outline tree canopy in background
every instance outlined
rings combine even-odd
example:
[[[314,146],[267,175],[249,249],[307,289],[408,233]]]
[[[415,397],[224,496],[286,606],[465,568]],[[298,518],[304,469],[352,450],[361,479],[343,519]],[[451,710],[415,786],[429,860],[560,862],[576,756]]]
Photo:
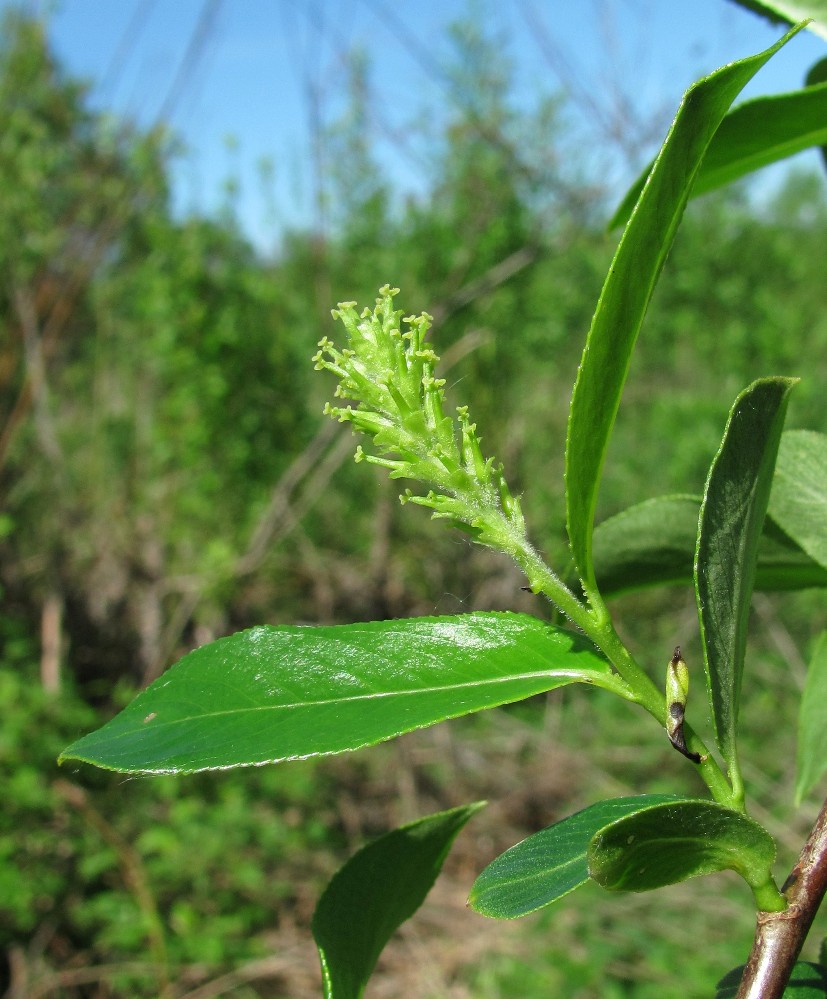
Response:
[[[9,195],[0,203],[2,336],[0,466],[3,495],[3,581],[10,604],[33,622],[50,602],[65,609],[69,669],[78,680],[152,677],[189,644],[253,620],[331,620],[412,613],[452,592],[469,601],[499,607],[517,601],[507,569],[468,549],[451,559],[456,576],[421,561],[416,546],[446,545],[423,519],[403,524],[380,486],[368,500],[343,465],[346,448],[319,425],[317,387],[309,386],[309,357],[337,300],[370,297],[386,275],[395,274],[409,302],[432,313],[456,404],[473,397],[482,431],[516,477],[531,468],[534,487],[525,499],[542,546],[562,545],[561,456],[550,443],[562,425],[576,357],[610,248],[598,187],[581,183],[586,167],[567,148],[560,100],[550,93],[527,112],[513,100],[511,66],[494,41],[471,20],[454,28],[455,63],[447,72],[455,100],[442,134],[425,136],[431,162],[430,190],[402,204],[374,159],[369,130],[369,63],[357,53],[350,64],[349,108],[325,134],[332,171],[322,179],[332,214],[329,232],[288,233],[278,259],[262,259],[241,234],[230,210],[213,219],[175,216],[170,206],[168,171],[175,144],[160,128],[146,134],[89,107],[85,89],[61,70],[39,22],[10,11],[0,60],[0,184]],[[723,398],[760,371],[794,367],[798,357],[821,358],[826,334],[813,268],[822,256],[825,207],[822,182],[797,177],[759,214],[742,195],[713,196],[696,206],[679,241],[646,329],[631,402],[619,429],[626,460],[614,463],[605,513],[625,504],[629,482],[659,468],[660,486],[698,491]],[[803,417],[815,418],[818,378],[797,394]],[[665,379],[673,386],[668,399],[646,388]],[[343,516],[355,526],[348,539],[336,535]],[[710,228],[720,240],[714,257],[707,249]]]

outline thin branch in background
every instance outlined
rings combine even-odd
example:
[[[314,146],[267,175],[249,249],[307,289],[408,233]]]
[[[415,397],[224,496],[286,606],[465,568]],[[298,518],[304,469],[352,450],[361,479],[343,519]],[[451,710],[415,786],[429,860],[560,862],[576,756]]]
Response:
[[[98,89],[103,94],[114,91],[118,81],[149,19],[155,0],[141,0],[135,7],[124,31],[102,75]]]
[[[249,574],[259,567],[279,526],[288,514],[291,497],[301,482],[313,469],[317,468],[323,454],[337,434],[337,427],[330,421],[326,421],[320,427],[315,436],[284,472],[273,490],[269,503],[253,531],[245,553],[238,559],[235,572],[240,576]]]
[[[623,88],[623,81],[627,79],[626,74],[615,73],[607,86],[602,87],[600,93],[611,95],[611,107],[608,100],[599,101],[594,98],[595,87],[581,82],[577,69],[564,50],[556,41],[532,0],[519,0],[518,9],[530,31],[530,35],[542,56],[561,83],[567,96],[580,111],[584,121],[596,123],[599,135],[620,151],[627,165],[635,171],[640,168],[642,154],[661,138],[668,125],[670,114],[667,103],[657,112],[644,115],[636,114],[633,101]],[[614,36],[605,39],[604,49],[612,51]],[[599,16],[594,19],[600,24],[606,24],[605,16]]]
[[[40,675],[43,688],[47,693],[56,694],[60,688],[61,649],[62,643],[62,622],[64,607],[63,595],[57,590],[52,590],[47,595],[44,601],[41,614],[41,656]]]
[[[171,118],[175,107],[178,103],[199,63],[214,27],[217,16],[222,0],[205,0],[186,50],[170,87],[158,111],[156,118],[157,123],[168,122]]]
[[[131,890],[146,921],[149,949],[153,957],[159,999],[170,999],[172,994],[169,977],[169,966],[164,927],[140,856],[135,848],[123,839],[117,831],[90,802],[86,790],[61,778],[53,783],[53,789],[89,823],[96,831],[115,851],[119,861],[125,882]]]
[[[536,170],[518,155],[514,145],[497,127],[492,127],[490,123],[467,105],[451,79],[437,60],[432,57],[430,49],[419,41],[415,34],[408,28],[397,12],[381,0],[362,0],[374,14],[428,78],[434,80],[443,91],[450,104],[463,109],[466,122],[475,129],[478,136],[503,155],[511,171],[533,188],[540,180]],[[546,192],[568,199],[571,193],[560,178],[546,176],[541,179]]]
[[[177,999],[216,999],[243,985],[257,980],[278,978],[295,966],[296,960],[291,960],[281,956],[274,956],[251,961],[192,990],[179,995]]]
[[[56,466],[63,463],[63,456],[59,445],[50,410],[49,394],[43,350],[43,340],[39,326],[35,306],[28,289],[17,284],[12,290],[11,296],[23,338],[25,367],[25,377],[30,387],[30,397],[34,407],[36,437],[43,453]]]
[[[801,654],[787,627],[779,618],[772,600],[767,595],[760,593],[754,593],[752,599],[753,607],[769,638],[775,646],[785,663],[799,691],[803,690],[807,674],[807,664]]]
[[[430,310],[435,326],[469,305],[475,300],[492,291],[537,261],[540,255],[540,247],[535,244],[527,244],[492,266],[478,278],[470,282],[438,303]],[[443,358],[443,367],[450,367],[457,359],[447,362],[448,353]]]
[[[17,986],[13,984],[7,994],[8,999],[46,999],[50,996],[62,995],[66,989],[86,985],[108,982],[120,976],[127,975],[151,979],[157,976],[157,968],[152,963],[136,961],[106,964],[48,972],[28,983],[28,971],[19,973],[25,990],[11,991]]]
[[[42,311],[47,314],[41,328],[38,324],[38,311],[29,288],[15,287],[12,292],[24,341],[24,357],[28,360],[26,341],[28,336],[34,350],[35,372],[28,363],[23,374],[23,381],[12,409],[0,434],[0,469],[4,465],[17,434],[32,404],[37,405],[37,384],[31,380],[33,372],[45,384],[46,367],[49,358],[54,352],[73,314],[78,299],[126,218],[131,196],[138,197],[141,189],[125,183],[121,185],[119,209],[105,218],[95,230],[88,233],[81,250],[66,247],[61,264],[66,264],[66,271],[55,280],[55,289],[48,302],[44,302]],[[73,225],[73,218],[63,218],[58,223],[68,231]]]

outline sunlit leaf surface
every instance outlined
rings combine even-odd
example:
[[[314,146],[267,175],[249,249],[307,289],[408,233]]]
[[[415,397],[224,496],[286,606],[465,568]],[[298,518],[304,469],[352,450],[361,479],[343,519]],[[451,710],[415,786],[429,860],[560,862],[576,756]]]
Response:
[[[267,763],[357,749],[436,722],[516,700],[576,681],[612,686],[616,681],[608,664],[586,639],[526,615],[503,613],[477,613],[459,616],[397,620],[330,627],[258,627],[220,640],[189,653],[105,726],[79,740],[62,753],[61,760],[77,759],[122,772],[173,773]]]

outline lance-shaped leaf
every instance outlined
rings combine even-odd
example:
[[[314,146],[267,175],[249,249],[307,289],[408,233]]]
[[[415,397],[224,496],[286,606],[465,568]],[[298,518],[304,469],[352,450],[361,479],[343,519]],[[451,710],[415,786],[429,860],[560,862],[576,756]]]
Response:
[[[594,534],[594,559],[596,575],[601,594],[606,598],[651,586],[692,583],[699,510],[702,501],[700,496],[662,496],[637,504],[598,524]],[[759,547],[755,583],[755,590],[777,591],[827,586],[827,569],[813,560],[767,516]]]
[[[357,749],[447,719],[514,701],[578,680],[617,690],[620,682],[594,646],[578,635],[554,628],[526,614],[476,613],[466,615],[386,621],[330,627],[258,627],[220,640],[188,654],[101,729],[80,739],[63,753],[60,760],[76,759],[117,771],[139,773],[178,773],[281,761]]]
[[[706,485],[700,519],[695,562],[695,582],[708,691],[717,743],[734,782],[739,783],[736,747],[736,733],[748,618],[758,550],[788,398],[795,379],[769,378],[756,381],[739,395],[731,410],[720,449],[712,463]]]
[[[815,561],[827,569],[827,435],[806,430],[784,432],[781,439],[769,505],[769,512],[782,529]]]
[[[797,750],[796,805],[800,802],[827,770],[827,630],[819,636],[809,663],[807,677],[801,701],[799,720]]]
[[[690,196],[695,197],[733,182],[757,170],[807,149],[827,144],[827,83],[819,83],[794,92],[763,97],[744,102],[727,114],[711,142]],[[610,221],[610,229],[623,224],[628,218],[639,196],[648,175],[648,168],[630,188]]]
[[[588,591],[596,589],[592,561],[592,535],[599,482],[608,444],[630,363],[632,351],[659,273],[672,243],[693,184],[710,141],[735,97],[764,63],[792,36],[793,31],[766,51],[724,67],[693,85],[686,93],[619,244],[597,304],[574,389],[569,416],[566,453],[567,527],[575,563]]]
[[[589,875],[605,889],[641,892],[680,882],[693,877],[729,869],[741,875],[753,889],[759,908],[769,911],[784,909],[784,900],[773,883],[771,872],[776,852],[775,842],[764,828],[748,817],[715,802],[703,800],[684,800],[652,806],[616,820],[596,833],[588,848]]]
[[[733,0],[739,5],[764,17],[775,24],[795,24],[806,19],[812,19],[807,26],[809,30],[827,40],[827,0]]]
[[[322,966],[325,999],[359,999],[385,945],[398,927],[416,912],[432,887],[455,838],[464,825],[485,803],[481,802],[429,816],[392,831],[361,849],[333,877],[320,899],[313,918],[312,927]]]
[[[681,799],[670,795],[645,795],[605,800],[588,807],[529,837],[507,850],[488,865],[477,878],[469,897],[469,906],[485,916],[508,919],[524,916],[556,901],[587,882],[589,878],[587,855],[589,844],[596,832],[615,820],[655,804]]]

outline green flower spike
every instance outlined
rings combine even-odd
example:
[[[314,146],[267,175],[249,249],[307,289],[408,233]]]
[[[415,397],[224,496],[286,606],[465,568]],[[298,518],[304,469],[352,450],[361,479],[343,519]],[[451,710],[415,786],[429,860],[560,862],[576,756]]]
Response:
[[[358,448],[355,458],[388,468],[392,478],[405,478],[422,484],[429,491],[419,496],[406,489],[400,499],[430,508],[434,517],[444,518],[470,534],[478,542],[512,556],[527,575],[533,591],[546,593],[566,614],[583,608],[529,544],[519,500],[508,488],[500,463],[483,456],[479,439],[466,407],[458,407],[456,421],[444,413],[444,380],[434,377],[439,358],[425,340],[432,318],[427,314],[403,318],[403,312],[392,308],[399,289],[382,287],[374,309],[357,313],[355,302],[342,303],[331,314],[345,325],[350,345],[340,350],[325,336],[314,359],[316,369],[332,371],[340,380],[334,395],[358,405],[325,406],[325,413],[346,422],[372,439],[371,452]]]
[[[499,464],[483,457],[475,428],[465,407],[457,409],[457,425],[444,413],[444,380],[433,376],[439,358],[425,340],[432,319],[427,313],[406,318],[392,306],[397,289],[384,286],[373,310],[357,314],[355,303],[343,303],[331,314],[345,325],[350,345],[341,351],[325,336],[314,359],[316,369],[328,369],[339,377],[335,397],[359,402],[357,407],[326,405],[325,412],[373,438],[374,454],[358,448],[355,458],[388,468],[391,476],[420,482],[429,489],[426,495],[415,495],[407,489],[400,499],[431,508],[435,517],[445,518],[472,534],[477,541],[500,550],[513,550],[516,537],[525,538],[525,525],[518,499],[511,494]]]

